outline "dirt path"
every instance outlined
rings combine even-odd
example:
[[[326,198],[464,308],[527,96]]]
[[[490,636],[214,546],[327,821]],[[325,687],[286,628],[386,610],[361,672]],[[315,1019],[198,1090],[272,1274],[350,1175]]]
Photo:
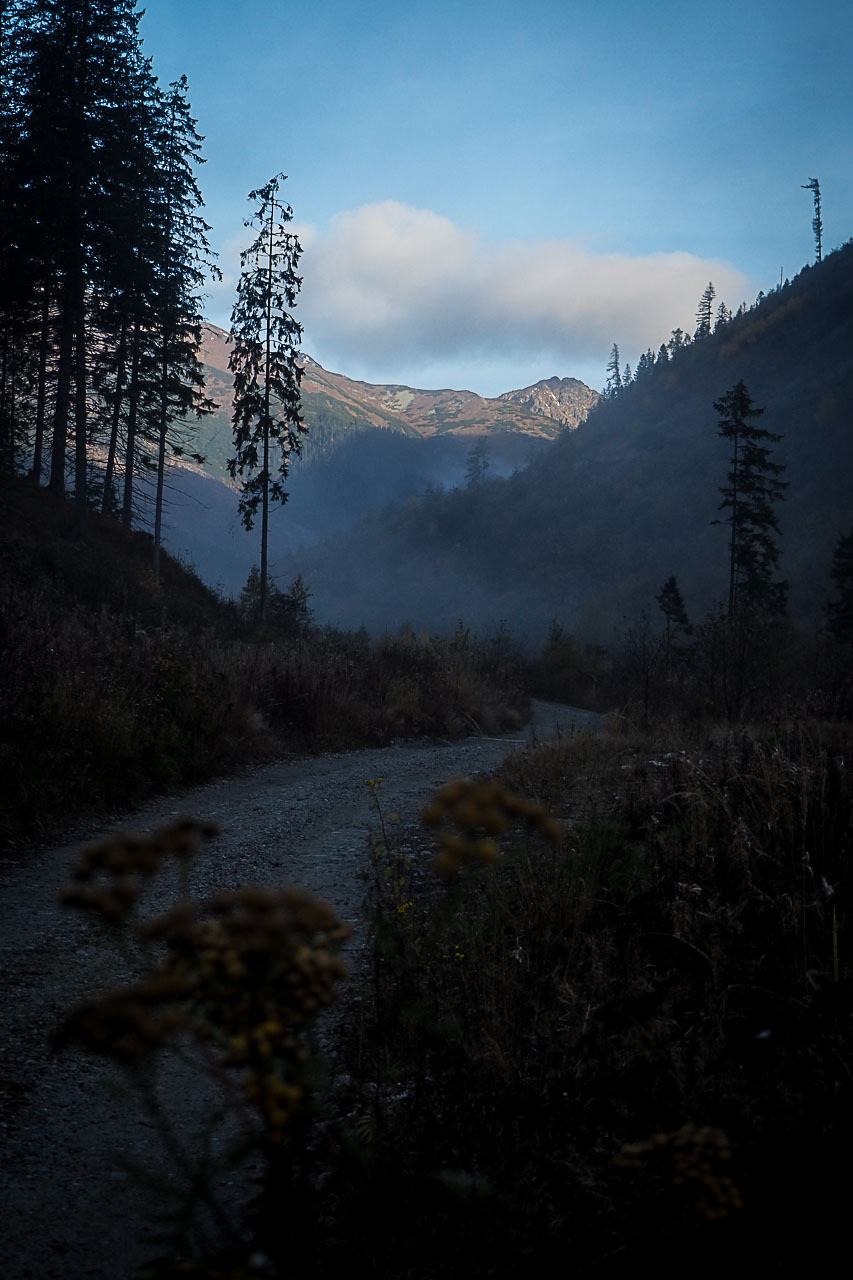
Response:
[[[161,1140],[119,1073],[80,1054],[52,1055],[46,1041],[66,1010],[77,1000],[131,976],[130,962],[94,936],[90,925],[55,904],[82,842],[49,851],[0,874],[0,1213],[0,1276],[7,1280],[116,1280],[152,1254],[144,1197],[139,1185],[116,1164],[117,1151],[147,1168],[156,1167]],[[434,789],[452,777],[495,767],[513,747],[556,731],[579,731],[599,720],[595,714],[537,701],[529,729],[505,738],[474,738],[451,744],[410,744],[275,763],[238,779],[221,781],[147,806],[130,821],[86,833],[89,840],[121,826],[147,831],[183,812],[217,821],[223,833],[197,860],[191,891],[200,897],[242,884],[298,883],[333,902],[343,917],[357,927],[367,834],[376,827],[365,782],[380,777],[383,809],[413,821]],[[169,1067],[168,1089],[187,1132],[203,1109],[197,1103],[197,1078]],[[161,878],[148,908],[156,912],[175,899],[176,886]]]

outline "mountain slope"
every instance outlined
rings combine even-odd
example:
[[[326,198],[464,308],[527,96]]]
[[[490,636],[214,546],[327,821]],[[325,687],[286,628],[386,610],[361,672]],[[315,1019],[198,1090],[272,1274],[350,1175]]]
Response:
[[[488,438],[490,475],[507,475],[530,460],[596,401],[598,393],[571,379],[574,411],[561,418],[506,399],[486,399],[468,391],[435,391],[362,383],[326,370],[304,355],[302,410],[308,429],[300,456],[291,460],[288,504],[272,516],[270,560],[353,525],[364,514],[393,501],[404,501],[429,489],[464,484],[467,456],[475,439]],[[208,394],[220,404],[216,412],[199,424],[193,447],[206,458],[200,467],[182,458],[171,468],[169,501],[165,516],[166,545],[191,562],[205,581],[233,593],[239,590],[259,555],[257,533],[244,531],[237,513],[237,492],[225,465],[233,450],[231,424],[232,376],[228,370],[227,333],[205,324],[203,352]]]
[[[727,528],[714,526],[728,464],[728,447],[719,437],[713,403],[742,378],[756,404],[765,408],[762,425],[783,435],[772,456],[786,465],[787,497],[780,509],[782,572],[791,582],[790,612],[809,626],[820,627],[833,546],[851,522],[850,477],[853,472],[853,246],[848,245],[710,336],[683,349],[667,365],[657,366],[615,401],[601,401],[584,424],[559,438],[545,457],[523,473],[483,485],[476,493],[427,496],[401,510],[376,515],[353,532],[295,559],[290,566],[306,575],[319,613],[342,622],[393,625],[407,619],[417,626],[453,625],[458,617],[482,625],[505,619],[520,630],[541,634],[553,616],[588,638],[609,641],[614,623],[650,602],[670,573],[676,574],[694,617],[724,596],[727,579]]]
[[[500,399],[520,406],[535,414],[549,418],[570,429],[578,427],[600,398],[599,393],[591,389],[582,382],[571,377],[561,378],[555,376],[522,389],[501,393]]]
[[[531,439],[555,439],[566,427],[575,428],[598,398],[598,393],[572,378],[561,381],[572,385],[560,394],[564,411],[555,413],[539,405],[556,403],[551,384],[562,380],[551,379],[521,391],[506,393],[498,398],[485,398],[469,391],[419,389],[400,385],[380,385],[357,381],[325,369],[303,353],[302,412],[309,431],[303,446],[306,458],[328,453],[350,433],[379,428],[416,439],[431,439],[439,436],[518,435]],[[225,463],[232,450],[231,437],[232,375],[228,372],[228,334],[212,325],[204,324],[202,353],[208,393],[220,408],[200,426],[198,437],[199,451],[206,456],[205,470],[210,474],[225,478]],[[539,400],[532,394],[543,388]]]

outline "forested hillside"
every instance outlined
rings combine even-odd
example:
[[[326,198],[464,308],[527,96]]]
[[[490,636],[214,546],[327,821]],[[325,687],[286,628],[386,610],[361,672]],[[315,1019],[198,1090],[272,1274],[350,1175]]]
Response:
[[[562,436],[544,458],[510,478],[488,480],[474,491],[426,497],[364,521],[357,531],[295,558],[287,571],[304,573],[320,614],[350,623],[448,625],[460,617],[480,625],[506,619],[514,629],[541,635],[554,617],[583,637],[608,642],[614,624],[651,602],[669,575],[676,575],[692,616],[725,599],[728,588],[728,529],[719,508],[729,466],[729,445],[720,437],[715,404],[740,380],[747,385],[753,404],[764,409],[760,425],[783,438],[772,449],[772,460],[784,466],[785,497],[778,510],[782,577],[788,581],[790,614],[812,629],[821,626],[833,549],[849,525],[853,437],[849,428],[853,390],[853,246],[847,245],[735,316],[719,315],[716,326],[692,339],[677,331],[657,354],[645,353],[635,376],[624,385],[621,377],[576,431]]]
[[[0,456],[5,473],[25,473],[60,497],[73,490],[78,534],[84,531],[89,506],[117,515],[127,528],[134,522],[140,476],[153,476],[154,572],[158,574],[167,460],[193,448],[193,423],[208,411],[199,358],[201,297],[210,255],[197,176],[202,140],[191,112],[185,76],[163,89],[141,49],[135,5],[129,1],[66,6],[19,0],[5,7],[0,32],[0,159],[4,175],[0,202]]]
[[[272,514],[269,553],[274,573],[284,555],[353,526],[362,516],[393,502],[404,502],[429,490],[465,486],[473,452],[484,475],[507,476],[550,447],[555,434],[578,422],[598,394],[579,383],[562,419],[471,394],[368,385],[325,370],[303,355],[302,413],[308,427],[300,456],[291,458],[286,506]],[[205,461],[200,464],[185,456],[174,460],[167,473],[164,544],[190,562],[205,581],[237,595],[258,557],[257,534],[245,530],[238,517],[236,487],[227,474],[227,459],[234,453],[231,420],[233,392],[227,367],[228,351],[225,332],[204,324],[201,350],[207,393],[218,407],[198,425],[195,446]],[[153,491],[144,484],[139,491],[138,523],[150,528],[153,521]],[[447,416],[454,397],[462,407],[462,424]],[[441,415],[450,429],[426,430]]]
[[[301,412],[308,429],[299,456],[290,460],[287,505],[273,515],[270,531],[270,556],[274,573],[284,555],[351,527],[368,512],[433,490],[466,486],[471,465],[488,477],[505,476],[526,465],[565,430],[576,428],[600,395],[575,379],[553,378],[496,399],[465,392],[367,384],[327,370],[302,353]],[[238,518],[236,490],[226,466],[233,453],[233,389],[226,332],[204,323],[200,351],[207,393],[217,408],[198,425],[195,446],[204,460],[201,464],[186,456],[174,460],[167,476],[164,539],[167,546],[189,561],[207,583],[237,594],[258,557],[257,536],[246,531]],[[139,521],[146,527],[153,523],[153,497],[144,486],[140,491]]]
[[[303,371],[301,381],[301,405],[308,432],[301,453],[306,461],[330,454],[347,436],[377,429],[419,441],[439,437],[469,441],[481,435],[553,439],[565,428],[575,429],[597,401],[600,394],[575,379],[552,378],[518,391],[509,391],[497,398],[484,397],[470,391],[446,389],[430,390],[409,386],[366,383],[326,369],[304,352],[299,356]],[[208,323],[203,324],[200,357],[204,365],[207,390],[217,406],[200,435],[212,474],[226,475],[224,460],[230,447],[234,379],[228,369],[230,346],[226,332]]]

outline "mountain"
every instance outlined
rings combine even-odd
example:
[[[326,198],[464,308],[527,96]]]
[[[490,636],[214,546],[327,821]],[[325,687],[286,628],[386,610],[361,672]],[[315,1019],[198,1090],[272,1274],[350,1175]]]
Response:
[[[853,242],[829,256],[707,336],[675,350],[670,360],[652,365],[617,398],[600,400],[577,430],[566,432],[523,472],[486,482],[474,492],[427,494],[401,508],[372,514],[355,529],[292,558],[284,572],[304,574],[320,616],[348,625],[446,627],[461,619],[480,628],[505,620],[518,631],[541,636],[553,617],[585,639],[608,643],[621,619],[651,604],[669,575],[675,574],[694,620],[727,594],[728,527],[716,523],[729,463],[729,447],[719,434],[714,403],[744,379],[754,404],[766,410],[760,424],[783,438],[772,446],[772,458],[785,466],[786,496],[779,509],[782,576],[790,582],[790,614],[813,630],[822,626],[822,605],[831,591],[829,572],[833,547],[851,525],[850,477],[853,472]]]
[[[600,398],[600,394],[579,380],[570,377],[562,378],[555,376],[519,390],[501,393],[500,399],[528,409],[531,413],[551,419],[566,428],[573,429],[577,428]]]
[[[467,390],[424,390],[401,385],[378,385],[351,379],[341,374],[327,371],[308,355],[303,354],[302,403],[310,440],[316,417],[321,425],[330,414],[344,428],[382,428],[424,439],[443,434],[471,435],[513,432],[535,437],[555,438],[565,427],[575,428],[598,398],[598,393],[573,378],[552,378],[520,391],[510,391],[497,398],[485,398]],[[214,326],[204,324],[201,357],[208,370],[208,392],[230,416],[231,376],[228,370],[228,334]]]
[[[366,513],[435,489],[464,485],[468,454],[476,440],[487,438],[489,475],[507,476],[550,447],[568,423],[510,398],[485,398],[468,391],[431,390],[364,383],[324,369],[309,356],[303,354],[302,411],[308,429],[301,456],[291,460],[286,507],[273,510],[270,555],[273,566],[279,557],[353,525]],[[165,540],[170,549],[190,561],[204,580],[229,592],[238,591],[259,556],[257,533],[244,531],[237,514],[237,490],[225,466],[233,451],[231,426],[232,376],[228,370],[228,334],[206,323],[202,350],[208,395],[218,403],[217,411],[199,424],[193,447],[206,459],[201,466],[180,458],[171,469],[169,502],[165,517]],[[564,379],[576,389],[576,403],[593,403],[598,394],[572,379]]]

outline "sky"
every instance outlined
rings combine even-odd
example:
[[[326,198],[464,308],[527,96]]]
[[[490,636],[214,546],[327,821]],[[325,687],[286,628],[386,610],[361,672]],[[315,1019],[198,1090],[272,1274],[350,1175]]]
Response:
[[[656,349],[676,327],[694,330],[698,301],[709,280],[731,309],[797,273],[814,255],[812,194],[802,186],[816,176],[821,186],[825,252],[853,237],[853,173],[850,132],[853,97],[853,4],[848,0],[658,0],[651,6],[632,0],[432,0],[312,0],[299,5],[280,0],[147,0],[139,32],[163,86],[185,74],[206,157],[199,178],[223,280],[210,286],[205,307],[209,320],[227,329],[251,210],[246,195],[280,171],[303,252],[297,318],[304,327],[303,348],[325,367],[370,382],[468,389],[490,396],[552,376],[573,376],[601,389],[613,342],[631,365],[648,346]]]

